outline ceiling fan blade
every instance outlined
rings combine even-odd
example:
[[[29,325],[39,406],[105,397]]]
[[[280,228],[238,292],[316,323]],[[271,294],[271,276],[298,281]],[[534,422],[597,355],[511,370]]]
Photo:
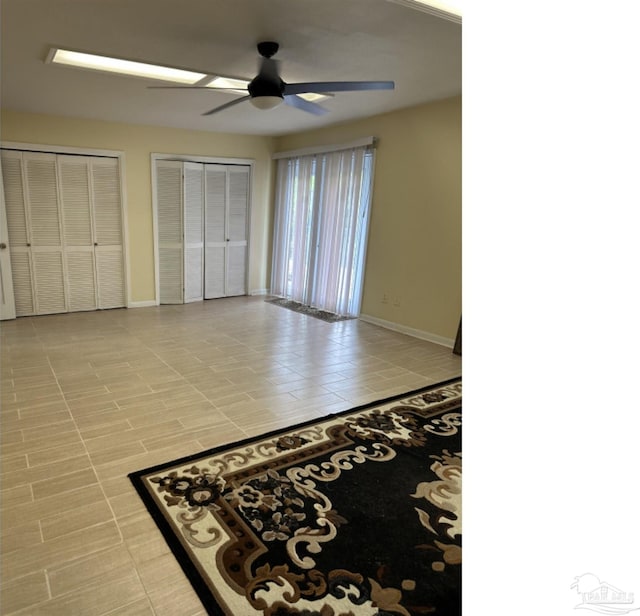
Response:
[[[296,95],[284,95],[284,101],[286,104],[304,111],[317,115],[324,115],[329,111],[316,103],[308,101]]]
[[[393,81],[339,81],[337,82],[313,82],[285,84],[284,89],[284,94],[287,95],[291,94],[335,92],[348,91],[381,90],[394,89],[395,85]]]
[[[202,114],[204,116],[210,115],[228,108],[250,99],[252,97],[248,95],[231,101]]]
[[[147,86],[147,89],[178,89],[197,90],[220,91],[230,91],[241,92],[246,91],[246,88],[228,88],[204,86]]]

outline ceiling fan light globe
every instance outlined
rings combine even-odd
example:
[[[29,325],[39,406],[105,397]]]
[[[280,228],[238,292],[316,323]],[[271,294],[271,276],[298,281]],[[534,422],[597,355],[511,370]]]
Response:
[[[253,106],[262,110],[267,110],[272,109],[279,105],[283,102],[283,98],[278,96],[256,96],[250,99]]]

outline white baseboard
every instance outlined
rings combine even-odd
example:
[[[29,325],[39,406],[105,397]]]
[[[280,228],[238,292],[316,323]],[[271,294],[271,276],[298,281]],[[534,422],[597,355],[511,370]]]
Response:
[[[447,347],[452,349],[454,345],[455,341],[456,340],[447,338],[428,332],[420,330],[399,324],[368,315],[362,314],[359,317],[360,320],[414,337]]]
[[[154,307],[160,304],[155,300],[144,300],[146,301],[129,302],[127,307],[129,308],[133,308]]]
[[[264,289],[259,289],[251,290],[249,293],[250,296],[254,296],[267,295],[269,294],[269,289],[263,288]]]

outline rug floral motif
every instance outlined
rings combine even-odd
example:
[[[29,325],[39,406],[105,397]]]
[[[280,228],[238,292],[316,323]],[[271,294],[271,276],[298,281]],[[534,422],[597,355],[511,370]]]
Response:
[[[457,379],[266,436],[223,447],[130,474],[132,481],[210,614],[229,616],[376,616],[453,615],[461,613],[461,379]]]

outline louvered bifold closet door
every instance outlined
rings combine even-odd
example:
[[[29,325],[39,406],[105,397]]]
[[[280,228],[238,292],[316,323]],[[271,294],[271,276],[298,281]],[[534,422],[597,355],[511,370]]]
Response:
[[[33,288],[29,225],[26,211],[22,152],[3,150],[2,157],[3,179],[12,275],[13,279],[16,316],[26,316],[35,314],[35,308]]]
[[[227,243],[226,226],[227,180],[227,168],[223,165],[205,164],[205,235],[206,239],[205,258],[205,299],[211,299],[226,296],[225,274],[226,270],[226,247]]]
[[[90,164],[91,173],[90,178],[92,190],[95,237],[95,251],[98,307],[102,309],[124,307],[126,302],[124,267],[123,232],[122,209],[118,159],[111,158],[91,157]]]
[[[56,167],[56,155],[24,151],[23,156],[25,175],[27,209],[31,230],[31,251],[33,271],[33,284],[35,291],[35,314],[46,314],[66,312],[67,308],[64,279],[64,269]]]
[[[158,233],[159,285],[160,304],[183,304],[183,243],[182,218],[183,214],[182,197],[182,163],[178,161],[157,161],[156,167]]]
[[[90,158],[82,156],[58,156],[58,171],[62,209],[64,248],[69,311],[96,310],[98,306],[96,288],[96,279],[90,181]]]
[[[227,254],[226,296],[246,295],[246,269],[249,191],[249,167],[228,167],[228,194],[227,227],[228,231]]]
[[[185,162],[184,167],[184,259],[185,266],[184,277],[184,303],[203,300],[204,270],[204,240],[203,173],[203,164]]]

